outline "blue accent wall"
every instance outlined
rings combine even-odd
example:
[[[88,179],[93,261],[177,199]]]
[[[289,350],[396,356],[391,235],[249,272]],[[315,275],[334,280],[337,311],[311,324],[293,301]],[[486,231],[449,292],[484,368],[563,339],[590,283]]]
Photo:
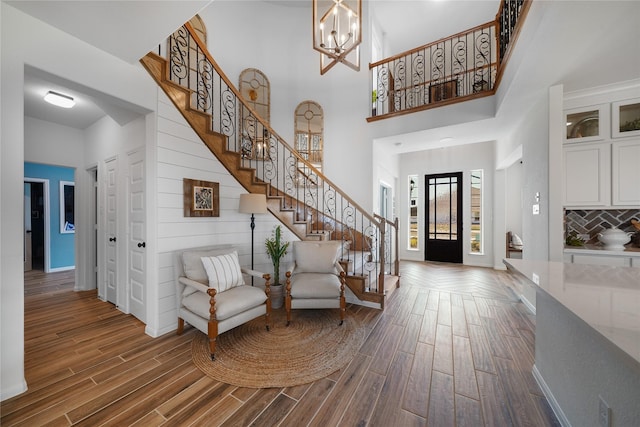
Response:
[[[72,168],[33,163],[25,162],[24,167],[24,176],[27,178],[49,179],[49,196],[50,204],[49,208],[50,234],[50,247],[45,249],[50,253],[50,264],[49,268],[54,270],[74,267],[75,261],[75,256],[74,233],[60,233],[60,181],[67,181],[74,182],[74,169]]]

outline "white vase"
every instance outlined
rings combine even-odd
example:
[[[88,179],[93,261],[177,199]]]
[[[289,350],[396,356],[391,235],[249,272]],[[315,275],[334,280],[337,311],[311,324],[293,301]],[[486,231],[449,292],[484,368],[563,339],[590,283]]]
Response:
[[[631,237],[631,233],[627,233],[615,227],[611,228],[600,233],[598,233],[598,237],[599,241],[603,244],[605,249],[610,250],[623,250],[625,249],[624,245],[630,241]]]

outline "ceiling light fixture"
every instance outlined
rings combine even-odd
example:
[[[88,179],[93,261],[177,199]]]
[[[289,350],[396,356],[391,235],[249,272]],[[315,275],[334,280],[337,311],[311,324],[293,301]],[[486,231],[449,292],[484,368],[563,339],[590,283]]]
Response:
[[[44,96],[44,100],[49,103],[63,108],[71,108],[75,105],[75,101],[72,97],[65,95],[52,91],[48,91],[48,93]]]
[[[336,64],[340,62],[357,71],[360,69],[360,63],[359,46],[362,40],[362,24],[361,19],[362,13],[362,0],[313,0],[313,48],[321,53],[320,62],[321,74],[325,73]]]

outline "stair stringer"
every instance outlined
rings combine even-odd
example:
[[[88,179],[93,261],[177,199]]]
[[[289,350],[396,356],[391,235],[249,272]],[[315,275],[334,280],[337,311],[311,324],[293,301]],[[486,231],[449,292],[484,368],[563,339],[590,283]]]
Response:
[[[311,233],[311,223],[307,220],[298,220],[296,210],[282,208],[283,196],[269,196],[269,184],[256,179],[254,168],[243,167],[240,153],[233,151],[227,150],[227,136],[211,130],[211,122],[209,114],[191,108],[191,91],[167,79],[167,62],[163,57],[151,52],[140,60],[143,66],[162,89],[174,105],[207,147],[244,189],[251,193],[259,193],[267,195],[267,206],[270,213],[275,217],[301,240],[322,240],[327,238],[326,234]],[[364,291],[361,280],[347,276],[346,284],[358,299],[379,304],[380,308],[384,308],[384,294]]]

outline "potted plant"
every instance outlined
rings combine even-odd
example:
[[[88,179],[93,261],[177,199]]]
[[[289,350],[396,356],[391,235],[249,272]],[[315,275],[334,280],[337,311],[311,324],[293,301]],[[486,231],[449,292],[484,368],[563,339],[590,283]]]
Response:
[[[377,90],[373,89],[375,90],[372,90],[372,116],[376,116],[377,104],[376,106],[377,98]]]
[[[267,239],[265,243],[267,253],[272,262],[274,269],[274,280],[271,286],[271,292],[272,308],[280,308],[283,303],[283,284],[280,283],[280,262],[282,258],[287,252],[288,247],[290,243],[282,240],[281,230],[281,226],[279,225],[275,227],[272,237]]]

